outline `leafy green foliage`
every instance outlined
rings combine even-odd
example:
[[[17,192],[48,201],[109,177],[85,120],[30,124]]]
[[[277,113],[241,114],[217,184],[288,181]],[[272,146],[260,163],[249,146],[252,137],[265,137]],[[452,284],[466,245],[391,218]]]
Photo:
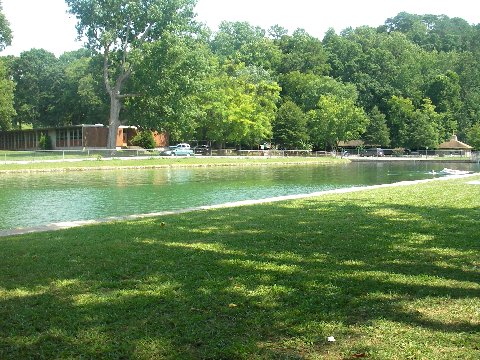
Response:
[[[405,146],[413,149],[428,148],[436,148],[439,143],[439,122],[440,116],[435,112],[435,108],[429,99],[427,98],[421,108],[416,110],[413,121],[410,125],[408,141]]]
[[[147,130],[145,131],[140,131],[131,139],[132,145],[141,147],[145,149],[154,149],[156,146],[155,140],[152,132]]]
[[[14,82],[10,79],[8,75],[6,66],[3,60],[0,59],[0,130],[8,130],[12,128],[12,120],[16,114],[14,107],[14,92],[15,86]]]
[[[363,136],[367,141],[395,147],[432,148],[455,133],[465,142],[469,131],[480,122],[480,26],[446,16],[400,13],[377,28],[365,26],[344,29],[339,35],[331,28],[321,41],[300,28],[291,33],[277,25],[265,30],[245,22],[223,22],[215,33],[193,21],[194,0],[67,0],[71,13],[78,18],[78,34],[86,37],[89,50],[64,54],[58,59],[44,50],[30,50],[16,59],[6,58],[7,72],[2,86],[5,92],[0,105],[3,109],[2,129],[29,123],[39,127],[86,123],[109,123],[113,140],[115,127],[123,123],[168,132],[171,142],[193,140],[213,141],[217,146],[256,146],[258,142],[275,140],[281,146],[305,146],[285,138],[287,132],[299,127],[298,120],[283,113],[277,127],[272,128],[279,105],[291,102],[303,112],[318,111],[317,105],[322,96],[349,99],[372,119]],[[16,84],[14,103],[17,116],[11,110],[11,73]],[[334,142],[321,140],[316,132],[316,147],[334,146]],[[349,133],[348,138],[361,136],[359,131]],[[4,28],[0,17],[0,34]]]
[[[7,46],[11,45],[12,39],[12,33],[9,22],[6,18],[3,12],[3,6],[1,2],[0,3],[0,51],[1,51]]]
[[[473,147],[476,151],[480,150],[480,123],[476,123],[468,130],[467,135],[467,140],[469,145]]]
[[[377,145],[383,147],[388,147],[390,144],[390,137],[389,130],[387,124],[385,115],[381,113],[377,107],[375,107],[369,115],[370,121],[366,129],[366,132],[362,136],[363,141],[364,139],[365,144],[372,145]]]
[[[315,109],[317,105],[321,95],[333,95],[338,97],[351,99],[353,101],[357,100],[358,94],[355,86],[351,84],[345,84],[330,77],[312,74],[305,74],[298,71],[294,71],[280,76],[280,85],[282,88],[282,95],[284,99],[293,101],[297,105],[305,112]]]
[[[71,124],[104,123],[108,117],[108,100],[105,94],[103,81],[100,75],[101,71],[101,67],[98,63],[99,61],[98,57],[92,57],[88,51],[82,50],[75,52],[65,53],[59,58],[63,71],[63,83],[61,87],[61,94],[58,95],[59,101],[58,106],[61,107],[61,118],[63,124]]]
[[[13,78],[16,83],[15,94],[15,109],[17,113],[16,121],[21,128],[21,124],[31,124],[38,127],[54,126],[62,124],[60,114],[63,110],[59,105],[61,90],[61,86],[63,79],[63,72],[58,60],[54,54],[42,49],[34,49],[20,53],[20,57],[14,60],[13,67]]]
[[[359,107],[350,99],[345,99],[332,95],[322,95],[318,103],[318,108],[309,112],[308,129],[309,127],[310,140],[316,148],[323,149],[337,149],[339,141],[348,141],[358,139],[366,130],[369,120],[363,109]]]
[[[444,15],[433,15],[429,14],[423,15],[418,15],[401,12],[397,16],[387,19],[384,26],[380,28],[381,31],[392,32],[400,32],[406,35],[409,40],[419,45],[429,51],[433,50],[446,52],[455,51],[464,51],[470,48],[474,42],[477,35],[476,29],[463,19],[457,18],[450,18]]]
[[[122,92],[127,82],[134,74],[134,70],[142,67],[143,54],[142,49],[144,45],[163,39],[164,33],[173,33],[178,34],[194,30],[192,19],[194,0],[115,0],[107,2],[100,0],[86,0],[82,1],[66,0],[72,14],[76,16],[78,20],[77,29],[79,36],[85,36],[90,49],[103,56],[103,78],[107,93],[110,98],[110,106],[108,148],[115,148],[117,130],[121,123],[120,114],[124,100],[133,96],[140,96],[140,94],[130,94]],[[148,94],[148,85],[144,89]]]
[[[307,149],[310,147],[308,143],[309,139],[307,128],[307,116],[296,104],[291,101],[286,101],[279,108],[273,123],[273,140],[280,148],[289,149]]]
[[[407,141],[410,129],[409,128],[411,122],[414,116],[415,108],[411,100],[412,99],[394,96],[388,101],[389,109],[389,115],[388,122],[391,133],[392,143],[393,147],[402,147]]]
[[[188,36],[180,36],[165,33],[162,39],[152,43],[144,45],[142,49],[142,65],[138,69],[128,88],[132,93],[141,93],[143,95],[126,99],[126,116],[131,125],[139,125],[145,128],[149,128],[169,132],[171,142],[191,140],[198,125],[196,121],[200,107],[199,98],[205,89],[205,83],[215,62],[207,44],[201,39],[194,39]],[[166,65],[158,68],[158,64]],[[148,93],[142,93],[146,88]]]
[[[254,67],[235,66],[234,64],[226,64],[211,80],[202,98],[204,116],[202,130],[206,137],[222,145],[226,142],[240,145],[245,144],[253,146],[271,138],[272,124],[277,109],[276,104],[279,99],[280,88],[277,83],[271,80],[268,74],[260,72]]]
[[[101,69],[96,67],[95,60],[88,51],[82,50],[66,53],[57,59],[53,54],[43,50],[34,49],[23,53],[12,61],[13,77],[16,83],[15,94],[15,106],[17,114],[14,120],[20,128],[23,124],[31,124],[36,127],[43,127],[58,126],[87,123],[103,123],[107,117],[107,100],[103,95],[102,79],[96,76]]]
[[[211,42],[211,46],[213,53],[217,55],[222,63],[230,61],[237,63],[243,63],[249,66],[261,67],[269,71],[275,69],[280,64],[282,55],[281,51],[270,39],[266,38],[266,31],[258,27],[254,27],[245,22],[224,22],[220,24],[219,28]]]
[[[39,139],[38,143],[39,149],[44,150],[52,150],[53,146],[52,147],[52,142],[50,136],[44,133],[42,133]]]
[[[278,68],[278,72],[284,74],[295,71],[302,73],[309,73],[317,75],[323,75],[328,74],[330,67],[327,61],[327,54],[320,40],[310,35],[304,29],[296,29],[291,36],[287,35],[281,36],[276,42],[283,53],[281,62]]]
[[[194,3],[190,0],[113,0],[106,3],[100,0],[66,0],[70,13],[76,16],[79,21],[77,27],[78,33],[85,36],[90,48],[100,51],[107,49],[113,53],[127,51],[124,45],[129,44],[130,49],[137,49],[146,42],[152,42],[162,37],[165,30],[173,30],[181,24],[188,23],[192,17],[192,10]]]
[[[442,139],[446,139],[458,131],[458,118],[460,114],[461,102],[460,96],[461,92],[461,89],[459,81],[459,77],[454,71],[447,71],[446,75],[438,75],[429,83],[426,94],[435,106],[435,110],[442,115],[441,132],[439,135]]]
[[[434,148],[439,144],[440,124],[441,116],[435,112],[435,107],[428,98],[424,100],[421,108],[416,109],[411,99],[393,96],[389,101],[390,111],[390,128],[397,132],[391,136],[395,141],[393,145],[396,147],[405,147],[415,149],[430,147],[428,148]]]

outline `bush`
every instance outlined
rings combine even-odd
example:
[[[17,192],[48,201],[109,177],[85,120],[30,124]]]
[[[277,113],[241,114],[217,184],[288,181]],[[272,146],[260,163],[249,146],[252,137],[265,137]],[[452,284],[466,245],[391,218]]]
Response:
[[[155,140],[153,135],[151,131],[143,131],[138,133],[133,137],[132,141],[132,145],[141,147],[145,149],[154,149],[156,146]]]
[[[38,145],[40,150],[52,150],[52,142],[50,136],[46,134],[41,134],[40,138],[39,139],[39,143]]]

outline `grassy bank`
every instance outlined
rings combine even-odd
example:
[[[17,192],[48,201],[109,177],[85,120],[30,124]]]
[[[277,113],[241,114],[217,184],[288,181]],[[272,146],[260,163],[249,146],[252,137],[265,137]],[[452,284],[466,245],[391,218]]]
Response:
[[[0,359],[46,358],[169,359],[479,359],[480,347],[480,185],[466,184],[476,178],[440,181],[408,187],[388,188],[279,203],[191,213],[154,219],[100,225],[49,233],[33,234],[0,239]],[[327,336],[335,336],[336,342],[326,342]]]
[[[72,161],[50,162],[40,161],[36,162],[20,163],[0,163],[0,172],[5,171],[67,171],[118,168],[145,168],[168,167],[209,166],[234,166],[255,165],[282,164],[286,165],[291,164],[319,163],[323,164],[344,163],[349,160],[330,157],[227,157],[153,157],[146,159],[137,159],[133,158],[122,160],[117,159],[113,160],[94,160]]]

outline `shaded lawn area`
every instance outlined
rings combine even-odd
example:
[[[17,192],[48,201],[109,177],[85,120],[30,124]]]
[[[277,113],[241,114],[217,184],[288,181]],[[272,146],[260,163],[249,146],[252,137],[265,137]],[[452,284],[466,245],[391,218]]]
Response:
[[[407,187],[389,188],[270,204],[192,213],[138,221],[113,223],[48,233],[25,235],[0,239],[0,359],[40,358],[164,359],[479,359],[480,354],[480,185],[465,184],[475,178],[441,181]],[[327,336],[334,336],[337,342],[327,343]]]

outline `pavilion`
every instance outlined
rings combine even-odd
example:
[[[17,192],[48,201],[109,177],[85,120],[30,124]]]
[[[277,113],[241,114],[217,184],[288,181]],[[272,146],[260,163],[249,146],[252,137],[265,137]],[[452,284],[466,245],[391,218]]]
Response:
[[[470,157],[473,147],[458,140],[457,136],[453,135],[450,140],[443,143],[438,146],[438,150],[442,150],[443,155],[459,155],[463,156]]]

